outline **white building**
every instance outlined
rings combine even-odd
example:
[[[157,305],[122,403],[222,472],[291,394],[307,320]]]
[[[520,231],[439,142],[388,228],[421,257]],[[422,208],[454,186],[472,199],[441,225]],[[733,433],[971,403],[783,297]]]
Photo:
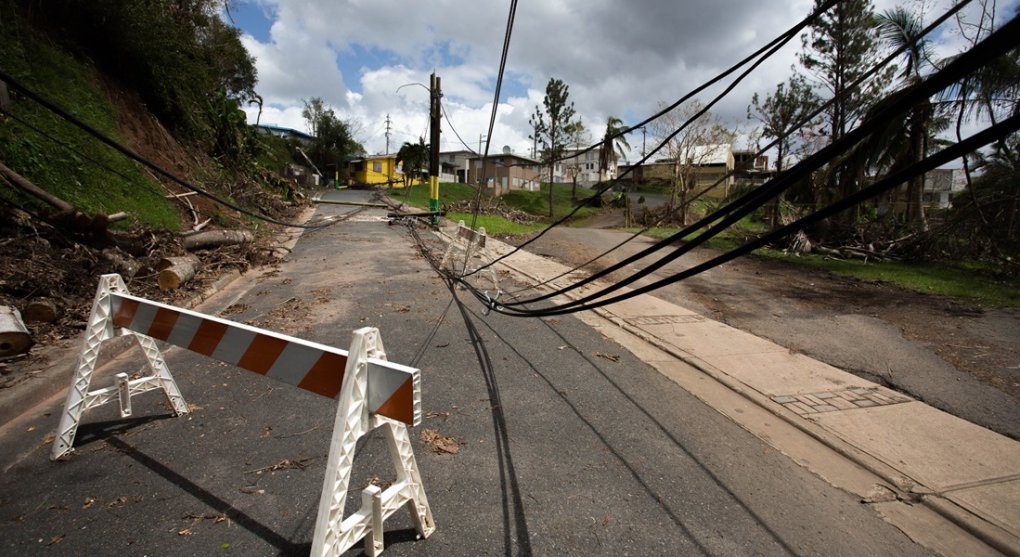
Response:
[[[599,152],[598,148],[587,150],[583,148],[576,149],[565,149],[562,159],[554,165],[553,174],[553,181],[557,183],[572,183],[576,175],[578,184],[589,187],[599,182],[616,178],[617,166],[616,161],[611,160],[608,169],[600,175],[599,168]],[[542,181],[549,182],[549,164],[542,164]]]

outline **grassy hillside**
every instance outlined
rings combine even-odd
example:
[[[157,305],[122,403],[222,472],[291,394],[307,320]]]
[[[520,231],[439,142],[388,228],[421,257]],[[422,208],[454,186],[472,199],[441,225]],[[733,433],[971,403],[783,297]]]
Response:
[[[5,118],[0,126],[0,161],[41,187],[87,213],[127,211],[142,224],[175,231],[180,225],[176,208],[166,199],[160,186],[147,177],[135,163],[84,133],[32,101],[12,92],[12,118]],[[0,19],[4,22],[5,38],[0,44],[0,67],[30,88],[42,94],[103,133],[119,141],[124,141],[118,132],[117,115],[96,70],[88,61],[75,58],[27,24],[10,2],[0,2]],[[10,188],[0,188],[0,197],[4,202],[35,211],[40,208],[36,201]]]

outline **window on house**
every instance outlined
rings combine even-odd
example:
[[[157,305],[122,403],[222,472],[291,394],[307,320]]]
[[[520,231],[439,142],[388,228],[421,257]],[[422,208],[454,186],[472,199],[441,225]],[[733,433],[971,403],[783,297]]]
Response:
[[[382,171],[382,163],[380,162],[373,162],[373,171],[377,173],[381,173]]]

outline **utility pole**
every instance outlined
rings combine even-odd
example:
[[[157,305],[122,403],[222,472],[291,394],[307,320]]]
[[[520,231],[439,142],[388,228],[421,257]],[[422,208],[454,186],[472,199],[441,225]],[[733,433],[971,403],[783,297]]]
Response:
[[[646,155],[646,127],[642,125],[642,157],[643,159]]]
[[[429,163],[430,185],[430,197],[429,208],[432,213],[432,225],[439,225],[439,176],[440,170],[439,155],[440,151],[441,97],[441,79],[432,72],[430,84],[430,152]]]
[[[390,138],[391,124],[390,115],[387,113],[385,122],[386,126],[385,136],[386,140],[386,147],[385,154],[388,155],[389,153],[389,142]]]

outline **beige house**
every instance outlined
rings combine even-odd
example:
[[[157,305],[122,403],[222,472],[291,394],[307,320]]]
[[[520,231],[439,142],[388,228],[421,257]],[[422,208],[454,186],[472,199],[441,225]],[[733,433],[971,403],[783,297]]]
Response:
[[[440,182],[454,182],[463,183],[468,182],[468,174],[470,159],[478,155],[472,151],[464,150],[441,152],[439,156],[440,160]]]
[[[468,183],[482,184],[494,195],[499,196],[511,190],[517,190],[538,191],[540,183],[540,162],[530,158],[510,153],[488,156],[483,163],[482,157],[474,156],[470,158],[467,179]]]

